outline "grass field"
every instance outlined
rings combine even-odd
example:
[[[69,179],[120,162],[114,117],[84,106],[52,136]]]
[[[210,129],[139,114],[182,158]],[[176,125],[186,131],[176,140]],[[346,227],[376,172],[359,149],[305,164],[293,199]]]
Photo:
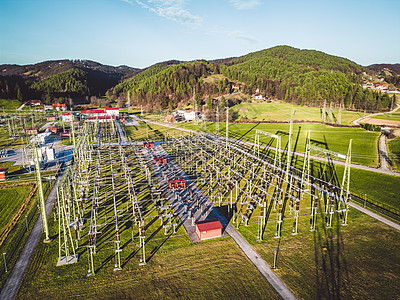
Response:
[[[242,103],[233,107],[232,110],[238,112],[239,118],[246,118],[255,121],[287,121],[290,117],[295,120],[310,121],[321,121],[321,108],[300,106],[282,102],[280,103]],[[362,113],[346,111],[342,110],[341,119],[344,125],[348,124],[352,121],[364,115]],[[333,117],[329,112],[329,116],[334,120],[338,117],[338,109],[332,109]],[[294,110],[294,115],[292,118],[292,110]]]
[[[147,244],[148,254],[154,254],[146,266],[138,267],[138,262],[133,260],[124,266],[123,271],[113,272],[113,260],[104,265],[102,271],[98,272],[95,276],[87,277],[87,261],[86,254],[81,255],[78,263],[66,266],[56,267],[58,251],[57,241],[47,244],[39,243],[22,283],[17,299],[74,299],[78,298],[93,299],[178,299],[276,299],[280,298],[232,240],[226,238],[202,243],[192,244],[186,236],[182,236]],[[53,220],[50,220],[51,233],[56,234],[56,227]],[[121,257],[126,258],[134,249],[125,249]],[[100,252],[96,256],[96,260],[105,255]],[[156,250],[161,243],[161,250]]]
[[[127,138],[130,140],[143,140],[147,139],[154,140],[163,140],[165,135],[166,130],[167,131],[171,133],[173,132],[173,129],[168,128],[163,126],[151,124],[149,123],[139,122],[141,126],[123,126],[126,133]]]
[[[400,233],[380,222],[353,209],[349,213],[349,226],[334,225],[333,229],[326,229],[322,217],[318,215],[317,222],[317,229],[313,232],[309,232],[309,216],[301,216],[299,222],[299,235],[290,235],[292,223],[290,219],[284,221],[282,238],[278,239],[273,238],[276,225],[274,221],[267,224],[264,241],[260,243],[254,241],[258,226],[254,224],[247,227],[240,227],[239,232],[254,246],[257,252],[272,266],[274,249],[278,251],[276,273],[294,292],[299,299],[396,299],[400,293],[400,287],[398,283],[400,279]]]
[[[29,186],[17,186],[19,187],[1,188],[0,193],[0,235],[6,228],[8,223],[16,212],[21,204],[22,204],[29,194],[31,187]]]
[[[392,167],[397,170],[400,170],[400,137],[396,137],[388,142],[387,145],[388,145],[389,157],[392,163]]]
[[[400,121],[400,113],[386,113],[382,115],[373,116],[370,118],[376,119],[387,120],[396,121]]]
[[[22,103],[18,100],[14,99],[0,99],[0,109],[14,109],[14,110],[20,107]]]
[[[347,154],[348,147],[350,139],[352,139],[352,162],[376,167],[378,166],[377,141],[380,133],[374,132],[369,132],[359,128],[337,127],[333,127],[322,124],[312,123],[295,123],[293,126],[293,132],[292,147],[295,151],[304,152],[307,134],[310,129],[311,133],[311,143],[317,146],[344,154]],[[229,125],[229,135],[230,137],[254,142],[254,136],[257,129],[280,135],[282,140],[282,147],[285,148],[287,147],[289,129],[289,124],[275,123],[235,123]],[[195,126],[190,123],[181,123],[179,126],[192,129],[201,129],[201,126]],[[220,134],[225,137],[225,124],[220,122]],[[260,142],[267,144],[272,139],[268,139],[260,137]],[[214,123],[207,124],[207,130],[214,130]]]

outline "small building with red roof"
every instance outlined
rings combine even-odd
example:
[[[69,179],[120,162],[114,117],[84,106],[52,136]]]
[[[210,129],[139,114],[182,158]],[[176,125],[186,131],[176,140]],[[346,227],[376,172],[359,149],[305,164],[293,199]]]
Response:
[[[111,107],[113,108],[107,108],[105,109],[107,117],[108,116],[110,116],[114,118],[114,117],[118,117],[119,115],[119,108]]]
[[[7,179],[7,176],[8,168],[0,168],[0,181],[3,181]]]
[[[201,241],[220,237],[222,236],[222,231],[223,227],[221,223],[216,219],[207,219],[209,220],[199,221],[195,222],[196,230],[196,232],[199,237]]]

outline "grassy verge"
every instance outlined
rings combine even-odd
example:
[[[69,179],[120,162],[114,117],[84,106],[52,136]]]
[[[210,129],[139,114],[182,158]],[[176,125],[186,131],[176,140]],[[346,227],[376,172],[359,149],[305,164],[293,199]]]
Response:
[[[400,137],[396,137],[388,142],[388,149],[390,161],[392,162],[392,168],[396,170],[400,170]]]

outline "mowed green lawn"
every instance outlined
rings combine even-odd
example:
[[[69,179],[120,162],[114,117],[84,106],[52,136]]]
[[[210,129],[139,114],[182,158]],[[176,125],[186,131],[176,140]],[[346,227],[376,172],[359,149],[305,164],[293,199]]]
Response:
[[[360,128],[338,127],[333,127],[322,124],[314,123],[295,123],[293,126],[292,150],[304,152],[308,130],[310,131],[311,141],[314,145],[344,154],[347,154],[350,139],[352,139],[352,162],[376,167],[378,164],[377,141],[380,133],[375,132],[369,132]],[[286,148],[288,143],[289,123],[235,123],[229,125],[229,136],[235,138],[253,142],[256,131],[258,129],[271,133],[281,135],[282,147]],[[179,126],[192,129],[202,129],[200,125],[197,127],[190,123],[181,123]],[[260,140],[264,145],[273,141],[269,138],[260,137]],[[225,123],[220,123],[220,134],[225,136]],[[213,131],[215,127],[215,123],[208,123],[207,129]],[[276,146],[274,141],[271,146]]]
[[[251,120],[258,121],[287,121],[290,117],[295,120],[310,121],[321,121],[321,108],[300,106],[282,102],[282,103],[265,103],[242,103],[233,107],[232,109],[238,112],[239,117],[246,117]],[[347,125],[352,121],[364,115],[361,113],[342,110],[341,116],[342,124]],[[333,115],[330,113],[329,104],[326,110],[333,121],[338,117],[338,109],[332,109]],[[294,109],[294,114],[292,118],[292,112]]]
[[[8,223],[16,212],[20,206],[27,198],[32,187],[30,186],[22,186],[6,188],[0,188],[0,234],[6,229]]]

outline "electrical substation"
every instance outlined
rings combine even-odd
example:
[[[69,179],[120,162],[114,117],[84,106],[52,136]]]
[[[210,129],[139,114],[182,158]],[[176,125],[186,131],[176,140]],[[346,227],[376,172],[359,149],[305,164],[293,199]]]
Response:
[[[288,146],[284,149],[279,135],[257,130],[254,137],[254,143],[245,142],[211,133],[195,132],[178,134],[174,131],[167,132],[163,140],[127,142],[120,122],[112,119],[107,121],[93,120],[86,122],[76,133],[77,139],[72,162],[66,169],[58,187],[55,215],[59,226],[59,256],[58,265],[65,265],[86,258],[88,263],[88,275],[94,275],[102,261],[96,260],[99,252],[106,252],[113,260],[114,271],[121,270],[125,263],[135,257],[140,265],[146,265],[146,245],[156,238],[174,235],[179,227],[183,226],[192,242],[199,242],[200,238],[196,232],[196,223],[217,220],[222,224],[222,235],[226,236],[243,226],[257,226],[257,235],[253,237],[259,242],[269,237],[265,235],[267,225],[275,227],[273,237],[280,238],[284,229],[297,235],[299,226],[304,226],[304,222],[299,222],[299,218],[309,218],[309,231],[315,230],[318,218],[323,218],[326,228],[331,228],[334,221],[347,225],[350,196],[349,188],[351,155],[351,142],[346,156],[310,144],[310,132],[307,137],[303,163],[294,163],[291,147],[291,121]],[[335,185],[325,177],[325,166],[317,175],[310,170],[312,152],[326,155],[327,163],[333,157],[347,160],[342,183]],[[216,207],[224,208],[227,212],[221,213]],[[264,144],[260,140],[269,142]]]

